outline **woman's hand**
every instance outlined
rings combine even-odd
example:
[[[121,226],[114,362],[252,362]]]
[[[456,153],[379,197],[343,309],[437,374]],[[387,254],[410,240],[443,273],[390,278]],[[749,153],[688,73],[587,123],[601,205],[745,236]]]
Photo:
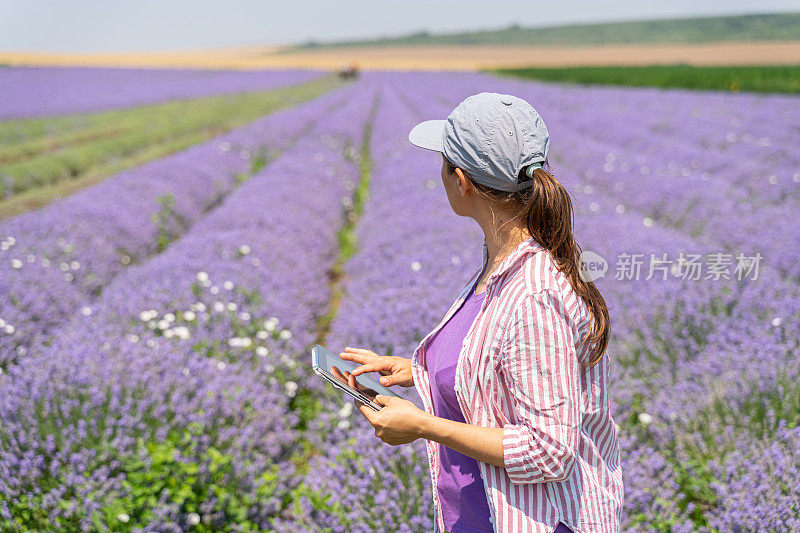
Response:
[[[422,422],[428,414],[416,406],[413,402],[401,398],[377,394],[374,399],[375,403],[383,406],[380,411],[375,411],[360,401],[353,399],[357,408],[374,427],[376,436],[386,443],[392,445],[398,445],[412,442],[422,436]],[[349,373],[348,378],[350,386],[354,386],[355,378]]]
[[[370,350],[366,349],[346,347],[344,352],[338,354],[341,359],[355,362],[361,365],[352,371],[352,376],[357,376],[363,373],[370,372],[379,372],[382,377],[378,380],[382,385],[387,386],[398,385],[404,387],[410,387],[414,385],[414,381],[411,369],[411,360],[406,358],[395,356],[381,356]]]

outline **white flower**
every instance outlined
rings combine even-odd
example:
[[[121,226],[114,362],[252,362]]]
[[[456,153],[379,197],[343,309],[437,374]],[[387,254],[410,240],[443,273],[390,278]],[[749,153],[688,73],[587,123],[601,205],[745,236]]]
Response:
[[[199,271],[196,276],[198,281],[203,282],[208,281],[209,277],[207,273],[203,271]]]
[[[187,515],[187,521],[189,525],[196,525],[200,523],[200,518],[199,514],[192,512]]]
[[[20,269],[22,266],[22,261],[21,261],[17,259],[13,259],[12,261],[11,259],[11,267],[14,269]]]
[[[241,312],[239,315],[239,319],[245,322],[249,321],[251,318],[251,317],[250,313],[246,312]]]
[[[210,287],[209,290],[210,293],[215,295],[219,293],[219,289],[218,286],[214,285]]]
[[[276,328],[276,324],[270,320],[266,320],[263,325],[266,330],[271,332],[275,330]]]
[[[90,316],[92,313],[92,311],[90,307],[88,306],[83,306],[80,311],[85,316]]]
[[[248,245],[244,244],[239,247],[239,253],[242,255],[247,255],[251,252],[251,248]]]
[[[283,329],[279,334],[280,338],[286,340],[292,337],[292,335],[291,331],[287,329]]]
[[[194,309],[198,312],[202,312],[206,310],[206,307],[204,303],[202,302],[198,302],[194,304]]]
[[[226,308],[230,311],[236,311],[238,307],[236,303],[232,302],[228,302],[226,305]]]
[[[269,350],[266,347],[262,346],[258,346],[255,351],[256,354],[261,357],[265,357],[269,354]]]
[[[653,219],[650,217],[644,217],[642,222],[645,227],[652,227],[653,225]]]
[[[233,282],[229,280],[226,280],[223,284],[223,288],[226,290],[232,290],[234,286]]]
[[[214,311],[221,312],[225,310],[225,307],[223,303],[219,301],[215,301],[217,302],[214,302],[213,307]]]
[[[618,204],[616,207],[616,212],[619,214],[623,214],[626,210],[625,206],[622,204]]]
[[[190,336],[190,332],[188,328],[184,326],[178,326],[172,329],[175,335],[181,339],[185,340],[189,338]]]
[[[638,415],[638,419],[642,424],[647,425],[651,423],[653,419],[652,420],[652,416],[648,414],[643,412]]]
[[[169,322],[163,319],[157,322],[157,327],[161,330],[165,330],[169,328]]]
[[[152,316],[151,315],[150,311],[142,311],[139,313],[139,317],[141,321],[146,322],[150,321],[151,319],[156,317]]]
[[[6,242],[10,245],[8,246],[12,246],[14,245],[16,241],[14,237],[10,236],[8,238],[7,236]]]
[[[28,254],[26,260],[27,258],[27,262],[32,263],[36,262],[35,261],[35,256],[32,254]]]
[[[192,321],[195,320],[196,316],[195,312],[191,311],[187,311],[183,313],[183,319],[188,321]]]
[[[226,363],[222,361],[218,361],[216,367],[220,370],[222,370],[226,368]]]
[[[267,331],[262,330],[258,330],[256,334],[256,336],[259,340],[263,340],[268,338],[269,334]]]
[[[341,429],[348,429],[350,426],[350,421],[346,419],[344,419],[339,421],[338,426]]]
[[[248,347],[252,344],[252,340],[247,337],[233,337],[228,340],[228,344],[233,347]]]
[[[348,402],[343,404],[338,413],[340,417],[345,418],[343,417],[348,417],[352,413],[353,405],[352,403]]]
[[[72,274],[71,273],[67,273],[64,275],[64,279],[69,282],[73,281],[74,278]]]
[[[782,323],[782,318],[780,317],[775,317],[771,322],[772,326],[775,327],[780,327]]]
[[[127,523],[130,519],[129,515],[125,513],[121,513],[117,515],[117,518],[120,522]]]
[[[615,422],[614,425],[617,432],[621,432],[622,430],[621,426]]]
[[[148,321],[147,325],[149,329],[155,329],[157,325],[155,320],[151,320],[149,321]]]
[[[10,335],[14,333],[15,330],[14,326],[10,324],[6,324],[4,329],[5,333]]]
[[[3,319],[0,319],[0,329],[4,328],[5,327],[6,323]]]
[[[134,343],[138,342],[139,338],[139,336],[134,334],[129,334],[128,337],[127,337],[130,342]]]
[[[175,320],[175,315],[172,313],[166,313],[164,316],[164,320],[165,320],[170,323],[174,322]]]
[[[123,264],[129,264],[131,260],[130,256],[124,254],[120,256],[120,262]]]
[[[164,331],[164,335],[166,338],[170,338],[174,336],[174,332],[172,329],[168,329]]]
[[[78,270],[80,267],[80,263],[77,261],[72,261],[70,264],[70,268],[73,270]]]
[[[190,369],[187,367],[183,367],[181,371],[184,376],[188,376],[190,373]]]
[[[50,260],[46,258],[42,258],[41,261],[41,265],[46,268],[48,268],[50,265]]]
[[[421,263],[417,261],[413,261],[411,264],[411,267],[412,271],[419,271],[421,268]]]
[[[298,386],[294,381],[287,381],[285,384],[285,390],[286,394],[290,397],[294,397],[296,393]]]

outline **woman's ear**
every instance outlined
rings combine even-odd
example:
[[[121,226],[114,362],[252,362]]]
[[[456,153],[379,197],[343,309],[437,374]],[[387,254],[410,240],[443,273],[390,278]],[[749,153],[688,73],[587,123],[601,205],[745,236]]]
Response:
[[[469,189],[471,185],[468,178],[467,178],[465,173],[460,168],[456,167],[455,172],[458,182],[459,190],[462,197],[465,197],[466,193]]]

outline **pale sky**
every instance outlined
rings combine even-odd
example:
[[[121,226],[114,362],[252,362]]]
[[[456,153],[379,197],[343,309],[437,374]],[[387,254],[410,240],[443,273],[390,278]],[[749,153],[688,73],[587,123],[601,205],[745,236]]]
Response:
[[[314,39],[319,41],[401,35],[422,30],[434,32],[500,28],[515,23],[525,27],[642,19],[799,11],[800,0],[671,0],[667,3],[644,0],[562,0],[558,1],[506,0],[319,0],[298,1],[242,0],[0,0],[0,51],[67,52],[184,50],[256,44],[294,44]]]

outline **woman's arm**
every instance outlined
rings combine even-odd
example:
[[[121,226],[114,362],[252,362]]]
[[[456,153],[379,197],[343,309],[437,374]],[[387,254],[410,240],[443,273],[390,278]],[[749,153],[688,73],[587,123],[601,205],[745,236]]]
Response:
[[[374,400],[385,407],[377,412],[355,399],[354,404],[373,426],[375,430],[375,435],[385,442],[392,445],[406,444],[420,438],[424,438],[438,442],[475,459],[503,467],[503,451],[502,444],[503,428],[490,428],[453,421],[432,415],[418,408],[413,402],[397,397],[387,396],[378,394]],[[352,380],[349,385],[355,386]]]

